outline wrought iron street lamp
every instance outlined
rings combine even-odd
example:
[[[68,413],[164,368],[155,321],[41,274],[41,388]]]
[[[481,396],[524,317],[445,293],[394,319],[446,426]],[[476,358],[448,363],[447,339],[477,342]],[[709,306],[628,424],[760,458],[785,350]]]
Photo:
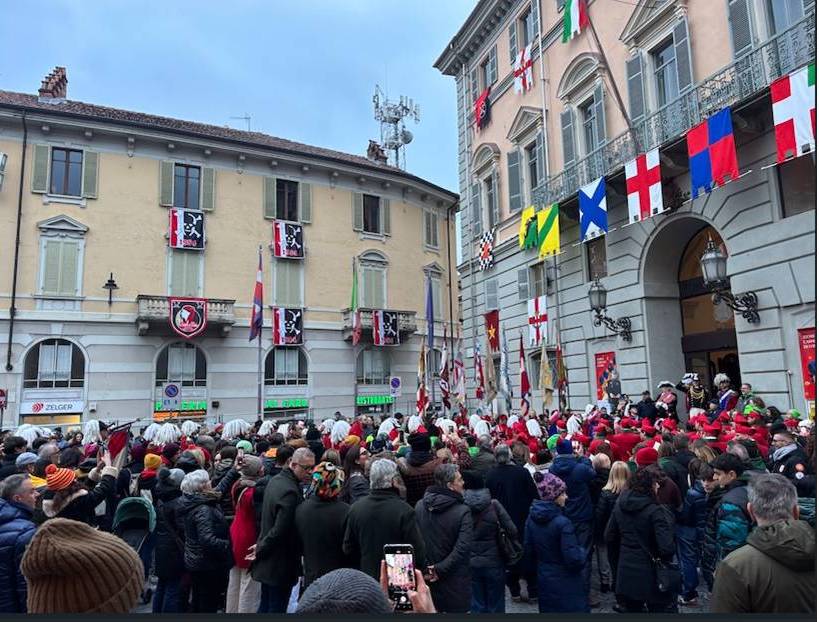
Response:
[[[588,292],[591,309],[595,312],[594,323],[595,326],[605,325],[608,329],[617,334],[626,341],[631,342],[631,322],[629,318],[625,317],[614,319],[605,315],[607,294],[605,287],[600,283],[599,278],[596,277]]]
[[[709,238],[706,248],[700,259],[701,268],[705,286],[713,293],[712,300],[715,305],[723,302],[731,309],[740,313],[750,323],[759,323],[760,317],[757,309],[758,305],[757,295],[753,292],[746,292],[735,296],[730,290],[730,286],[727,275],[727,258],[720,248]]]
[[[112,295],[114,290],[119,289],[119,287],[115,281],[112,273],[111,272],[109,278],[107,281],[102,287],[108,291],[108,306],[110,307],[112,304]]]

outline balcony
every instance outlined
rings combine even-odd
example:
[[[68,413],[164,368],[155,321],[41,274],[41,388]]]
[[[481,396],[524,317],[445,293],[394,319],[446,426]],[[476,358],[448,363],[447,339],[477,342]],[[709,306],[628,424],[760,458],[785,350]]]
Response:
[[[399,314],[399,330],[400,336],[403,342],[404,337],[414,334],[418,330],[415,311],[403,311],[389,310]],[[366,343],[372,343],[373,315],[373,309],[365,308],[360,308],[362,329],[361,338],[361,342]],[[343,339],[349,341],[352,339],[352,313],[350,309],[343,309]]]
[[[170,309],[167,296],[145,295],[141,294],[136,297],[138,306],[136,322],[139,336],[152,335],[176,335],[170,325],[169,317]],[[207,327],[201,335],[217,336],[226,337],[235,323],[234,306],[235,300],[221,299],[207,299]]]
[[[578,188],[602,176],[611,174],[636,155],[683,138],[688,129],[722,108],[748,102],[761,94],[774,80],[816,60],[816,36],[815,11],[810,11],[806,17],[707,78],[676,99],[639,122],[633,123],[633,128],[611,139],[607,143],[548,179],[534,191],[535,204],[546,205],[565,200],[576,195]]]

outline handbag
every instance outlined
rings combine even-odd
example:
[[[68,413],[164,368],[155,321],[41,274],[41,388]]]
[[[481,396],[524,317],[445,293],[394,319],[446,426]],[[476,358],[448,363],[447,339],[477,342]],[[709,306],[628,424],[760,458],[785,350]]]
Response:
[[[644,546],[643,542],[639,540],[639,545],[649,557],[653,567],[655,579],[655,585],[659,592],[666,594],[680,594],[682,587],[682,577],[679,564],[675,561],[665,561],[652,555],[648,548]]]
[[[523,548],[518,539],[511,538],[500,522],[497,511],[494,505],[496,500],[492,500],[490,507],[492,507],[497,527],[497,537],[498,547],[502,558],[506,566],[512,566],[519,562],[523,556]]]

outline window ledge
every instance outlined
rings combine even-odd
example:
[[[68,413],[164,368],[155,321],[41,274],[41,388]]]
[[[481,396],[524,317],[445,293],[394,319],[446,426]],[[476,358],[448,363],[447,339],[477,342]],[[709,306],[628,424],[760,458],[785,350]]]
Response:
[[[87,199],[84,197],[67,196],[61,195],[44,194],[42,198],[43,204],[47,205],[51,203],[55,203],[73,205],[79,206],[83,208],[87,206]]]
[[[360,240],[372,240],[384,242],[386,241],[386,234],[379,234],[361,231],[359,235]]]
[[[80,301],[84,301],[87,297],[83,296],[61,295],[57,294],[35,293],[31,295],[33,299],[49,300],[59,300]]]
[[[425,251],[432,252],[436,253],[436,254],[440,253],[440,247],[438,246],[433,246],[426,244],[425,245]]]

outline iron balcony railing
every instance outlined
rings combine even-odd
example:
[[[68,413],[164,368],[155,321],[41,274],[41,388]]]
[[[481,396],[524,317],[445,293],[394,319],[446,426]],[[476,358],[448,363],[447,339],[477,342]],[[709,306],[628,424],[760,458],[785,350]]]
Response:
[[[788,29],[766,41],[687,91],[674,100],[645,118],[633,124],[633,130],[627,130],[547,180],[534,190],[534,204],[545,205],[563,201],[576,193],[580,187],[602,176],[610,174],[640,153],[661,146],[684,135],[687,130],[720,109],[743,101],[768,87],[772,81],[797,69],[815,59],[816,51],[815,11],[811,12]]]

